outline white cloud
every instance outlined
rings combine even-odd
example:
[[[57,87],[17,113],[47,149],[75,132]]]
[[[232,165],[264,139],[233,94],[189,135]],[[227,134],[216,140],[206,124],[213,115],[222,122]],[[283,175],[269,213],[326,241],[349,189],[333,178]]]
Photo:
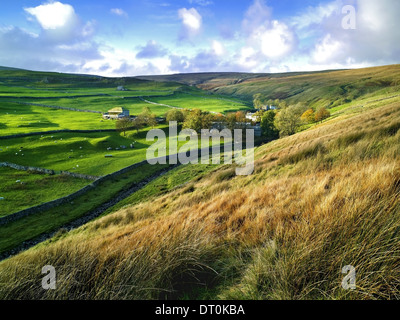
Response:
[[[123,9],[119,8],[114,8],[110,10],[111,13],[115,15],[120,16],[128,17],[128,15]]]
[[[46,37],[49,41],[57,42],[76,41],[82,38],[87,38],[93,35],[95,30],[96,21],[92,20],[84,23],[80,20],[74,9],[71,5],[62,3],[57,1],[58,2],[51,2],[40,5],[36,7],[24,8],[25,12],[29,14],[28,20],[34,19],[38,22],[42,29],[42,36]]]
[[[313,53],[313,58],[316,63],[320,64],[324,63],[328,63],[334,61],[340,56],[343,51],[344,47],[343,43],[342,43],[337,40],[333,39],[331,35],[329,34],[324,37],[320,43],[316,44],[315,49]]]
[[[179,8],[178,15],[181,20],[182,20],[182,24],[181,39],[189,38],[193,36],[198,34],[202,26],[202,17],[199,13],[195,8],[188,9],[184,8],[180,9]]]
[[[261,41],[261,50],[264,55],[269,58],[274,59],[280,58],[288,54],[291,50],[293,46],[294,42],[294,35],[287,25],[278,21],[274,20],[272,23],[271,28],[265,30],[262,26],[261,30],[256,32],[259,37]]]
[[[136,58],[141,59],[149,59],[161,57],[166,55],[168,51],[162,46],[155,41],[153,39],[152,41],[148,41],[146,45],[144,46],[138,47],[139,51],[136,55]]]
[[[225,54],[226,52],[226,50],[224,46],[220,41],[214,40],[212,42],[212,47],[213,53],[217,56],[221,56]]]
[[[327,18],[334,14],[338,14],[343,6],[342,0],[335,0],[328,3],[321,4],[316,7],[309,7],[304,12],[297,16],[294,16],[291,20],[291,25],[295,26],[296,28],[301,29],[308,27],[311,25],[316,25],[320,24]]]
[[[53,30],[70,26],[76,24],[78,20],[78,18],[73,7],[67,4],[63,4],[59,2],[53,2],[41,5],[31,8],[24,8],[25,11],[36,18],[36,19],[44,30]]]
[[[252,47],[254,52],[251,56],[258,61],[262,59],[261,55],[270,59],[282,59],[292,51],[296,42],[296,38],[291,28],[283,22],[281,21],[271,19],[271,9],[266,4],[264,0],[255,0],[246,13],[242,24],[244,32],[246,36],[247,47]],[[247,49],[243,51],[247,53]]]
[[[210,0],[189,0],[189,3],[192,4],[198,5],[201,6],[208,6],[213,4],[214,2]]]
[[[323,30],[323,34],[319,38],[311,52],[311,56],[314,62],[336,65],[341,64],[348,67],[363,64],[369,65],[398,63],[400,56],[400,48],[398,44],[400,40],[400,31],[398,27],[398,17],[400,13],[400,1],[396,0],[357,0],[356,7],[356,30],[346,30],[342,28],[341,23],[344,16],[341,12],[341,7],[338,13],[325,18],[319,25],[319,29]]]
[[[251,34],[254,30],[258,28],[262,25],[265,25],[270,20],[271,14],[271,9],[266,5],[265,0],[254,0],[253,4],[249,7],[245,14],[244,19],[242,23],[244,31]]]

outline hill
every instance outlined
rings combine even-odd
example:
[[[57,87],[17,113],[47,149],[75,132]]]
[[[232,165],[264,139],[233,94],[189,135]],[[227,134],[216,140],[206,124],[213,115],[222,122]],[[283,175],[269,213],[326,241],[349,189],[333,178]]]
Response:
[[[362,106],[356,100],[352,106],[337,111],[334,117],[305,131],[267,144],[256,149],[256,170],[253,176],[239,177],[234,176],[234,167],[222,165],[215,169],[199,174],[191,166],[181,167],[154,182],[105,216],[71,232],[61,232],[56,237],[14,257],[0,263],[0,299],[282,299],[397,299],[400,295],[399,285],[400,267],[400,98],[389,93],[384,99],[364,98]],[[44,261],[57,269],[57,290],[43,291],[39,285]],[[344,266],[354,266],[357,271],[356,291],[342,289]],[[390,81],[383,68],[379,79],[361,81]],[[176,183],[176,178],[183,175],[191,177],[185,184]],[[265,80],[255,80],[254,85],[265,85]],[[392,75],[391,85],[397,78]],[[393,73],[397,76],[397,65]]]
[[[329,72],[332,71],[320,71],[318,72],[301,72],[279,73],[251,73],[229,72],[220,72],[198,73],[191,73],[167,75],[139,76],[135,78],[152,81],[169,82],[176,82],[192,86],[197,86],[201,88],[208,89],[215,88],[221,86],[228,86],[244,82],[249,80],[261,78],[284,78],[290,76]]]
[[[367,97],[378,96],[381,94],[396,94],[400,88],[400,65],[387,66],[352,70],[333,71],[318,73],[312,73],[296,75],[287,74],[280,77],[273,77],[269,76],[250,79],[244,81],[238,84],[226,85],[217,87],[206,84],[200,86],[203,88],[212,89],[215,93],[234,96],[251,102],[255,94],[261,94],[265,100],[283,100],[290,104],[302,103],[316,108],[321,107],[331,108],[341,106],[346,106],[346,104],[362,97]]]
[[[235,73],[209,73],[138,77],[140,79],[159,81],[173,81],[190,85],[222,95],[233,97],[252,103],[255,94],[261,94],[263,101],[272,103],[276,100],[285,101],[289,104],[301,103],[317,109],[321,107],[334,108],[341,106],[346,107],[348,103],[365,96],[366,97],[378,96],[382,94],[396,94],[400,88],[400,65],[347,70],[332,70],[312,72],[302,72],[267,74]]]

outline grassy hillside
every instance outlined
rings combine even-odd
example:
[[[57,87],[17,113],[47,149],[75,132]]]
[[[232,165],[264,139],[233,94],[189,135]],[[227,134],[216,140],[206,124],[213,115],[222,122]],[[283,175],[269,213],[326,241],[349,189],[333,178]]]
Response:
[[[316,108],[321,107],[326,107],[330,108],[348,104],[361,97],[370,97],[382,94],[398,94],[400,87],[400,65],[388,66],[353,70],[333,71],[317,73],[309,73],[297,75],[290,74],[282,75],[278,77],[267,76],[254,78],[244,81],[239,84],[227,85],[216,87],[205,84],[201,86],[203,88],[212,89],[215,93],[234,96],[248,101],[252,101],[254,95],[260,93],[267,99],[277,99],[284,100],[291,104],[302,103]]]
[[[131,199],[131,205],[0,263],[0,299],[157,299],[161,298],[256,299],[398,299],[400,295],[399,285],[400,267],[400,163],[400,104],[399,97],[380,101],[370,100],[368,104],[339,110],[332,119],[295,135],[269,143],[256,150],[256,174],[246,177],[235,177],[233,167],[222,166],[206,175],[193,171],[193,180],[188,184],[168,190],[149,199],[140,195]],[[57,269],[57,291],[43,291],[40,286],[42,266],[48,263]],[[344,275],[340,272],[345,265],[353,265],[357,271],[357,290],[347,291],[340,286]]]

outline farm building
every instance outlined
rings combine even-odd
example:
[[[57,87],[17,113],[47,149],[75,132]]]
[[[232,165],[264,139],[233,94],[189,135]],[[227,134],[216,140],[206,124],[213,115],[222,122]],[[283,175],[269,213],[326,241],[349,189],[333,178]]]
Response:
[[[119,107],[116,107],[103,114],[103,118],[106,119],[117,119],[126,118],[130,116],[129,110]]]
[[[246,114],[246,119],[251,120],[253,122],[257,122],[257,118],[256,113],[250,113],[250,112]]]
[[[262,110],[266,110],[267,111],[271,110],[275,110],[279,109],[275,106],[271,105],[266,105],[262,107]]]

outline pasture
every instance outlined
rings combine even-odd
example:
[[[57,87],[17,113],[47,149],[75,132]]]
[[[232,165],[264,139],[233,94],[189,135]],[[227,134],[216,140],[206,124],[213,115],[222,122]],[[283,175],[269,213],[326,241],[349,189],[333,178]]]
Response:
[[[1,184],[0,185],[0,197],[4,198],[0,203],[0,217],[31,207],[66,196],[82,188],[91,182],[87,180],[64,175],[55,175],[41,174],[30,172],[17,170],[6,167],[0,167]]]
[[[148,128],[137,133],[134,131],[129,131],[125,137],[122,133],[114,132],[82,133],[63,133],[39,135],[0,140],[0,162],[7,162],[16,163],[20,165],[39,167],[59,171],[68,171],[90,175],[99,176],[109,174],[136,163],[146,160],[147,149],[156,142],[152,141],[146,141],[147,132],[152,128]],[[167,138],[169,133],[166,125],[157,126],[157,128],[165,131]],[[187,144],[183,141],[179,141],[178,147]],[[169,141],[167,139],[167,149],[169,145]],[[112,157],[104,157],[107,155],[112,155]],[[134,143],[134,148],[129,147]]]

